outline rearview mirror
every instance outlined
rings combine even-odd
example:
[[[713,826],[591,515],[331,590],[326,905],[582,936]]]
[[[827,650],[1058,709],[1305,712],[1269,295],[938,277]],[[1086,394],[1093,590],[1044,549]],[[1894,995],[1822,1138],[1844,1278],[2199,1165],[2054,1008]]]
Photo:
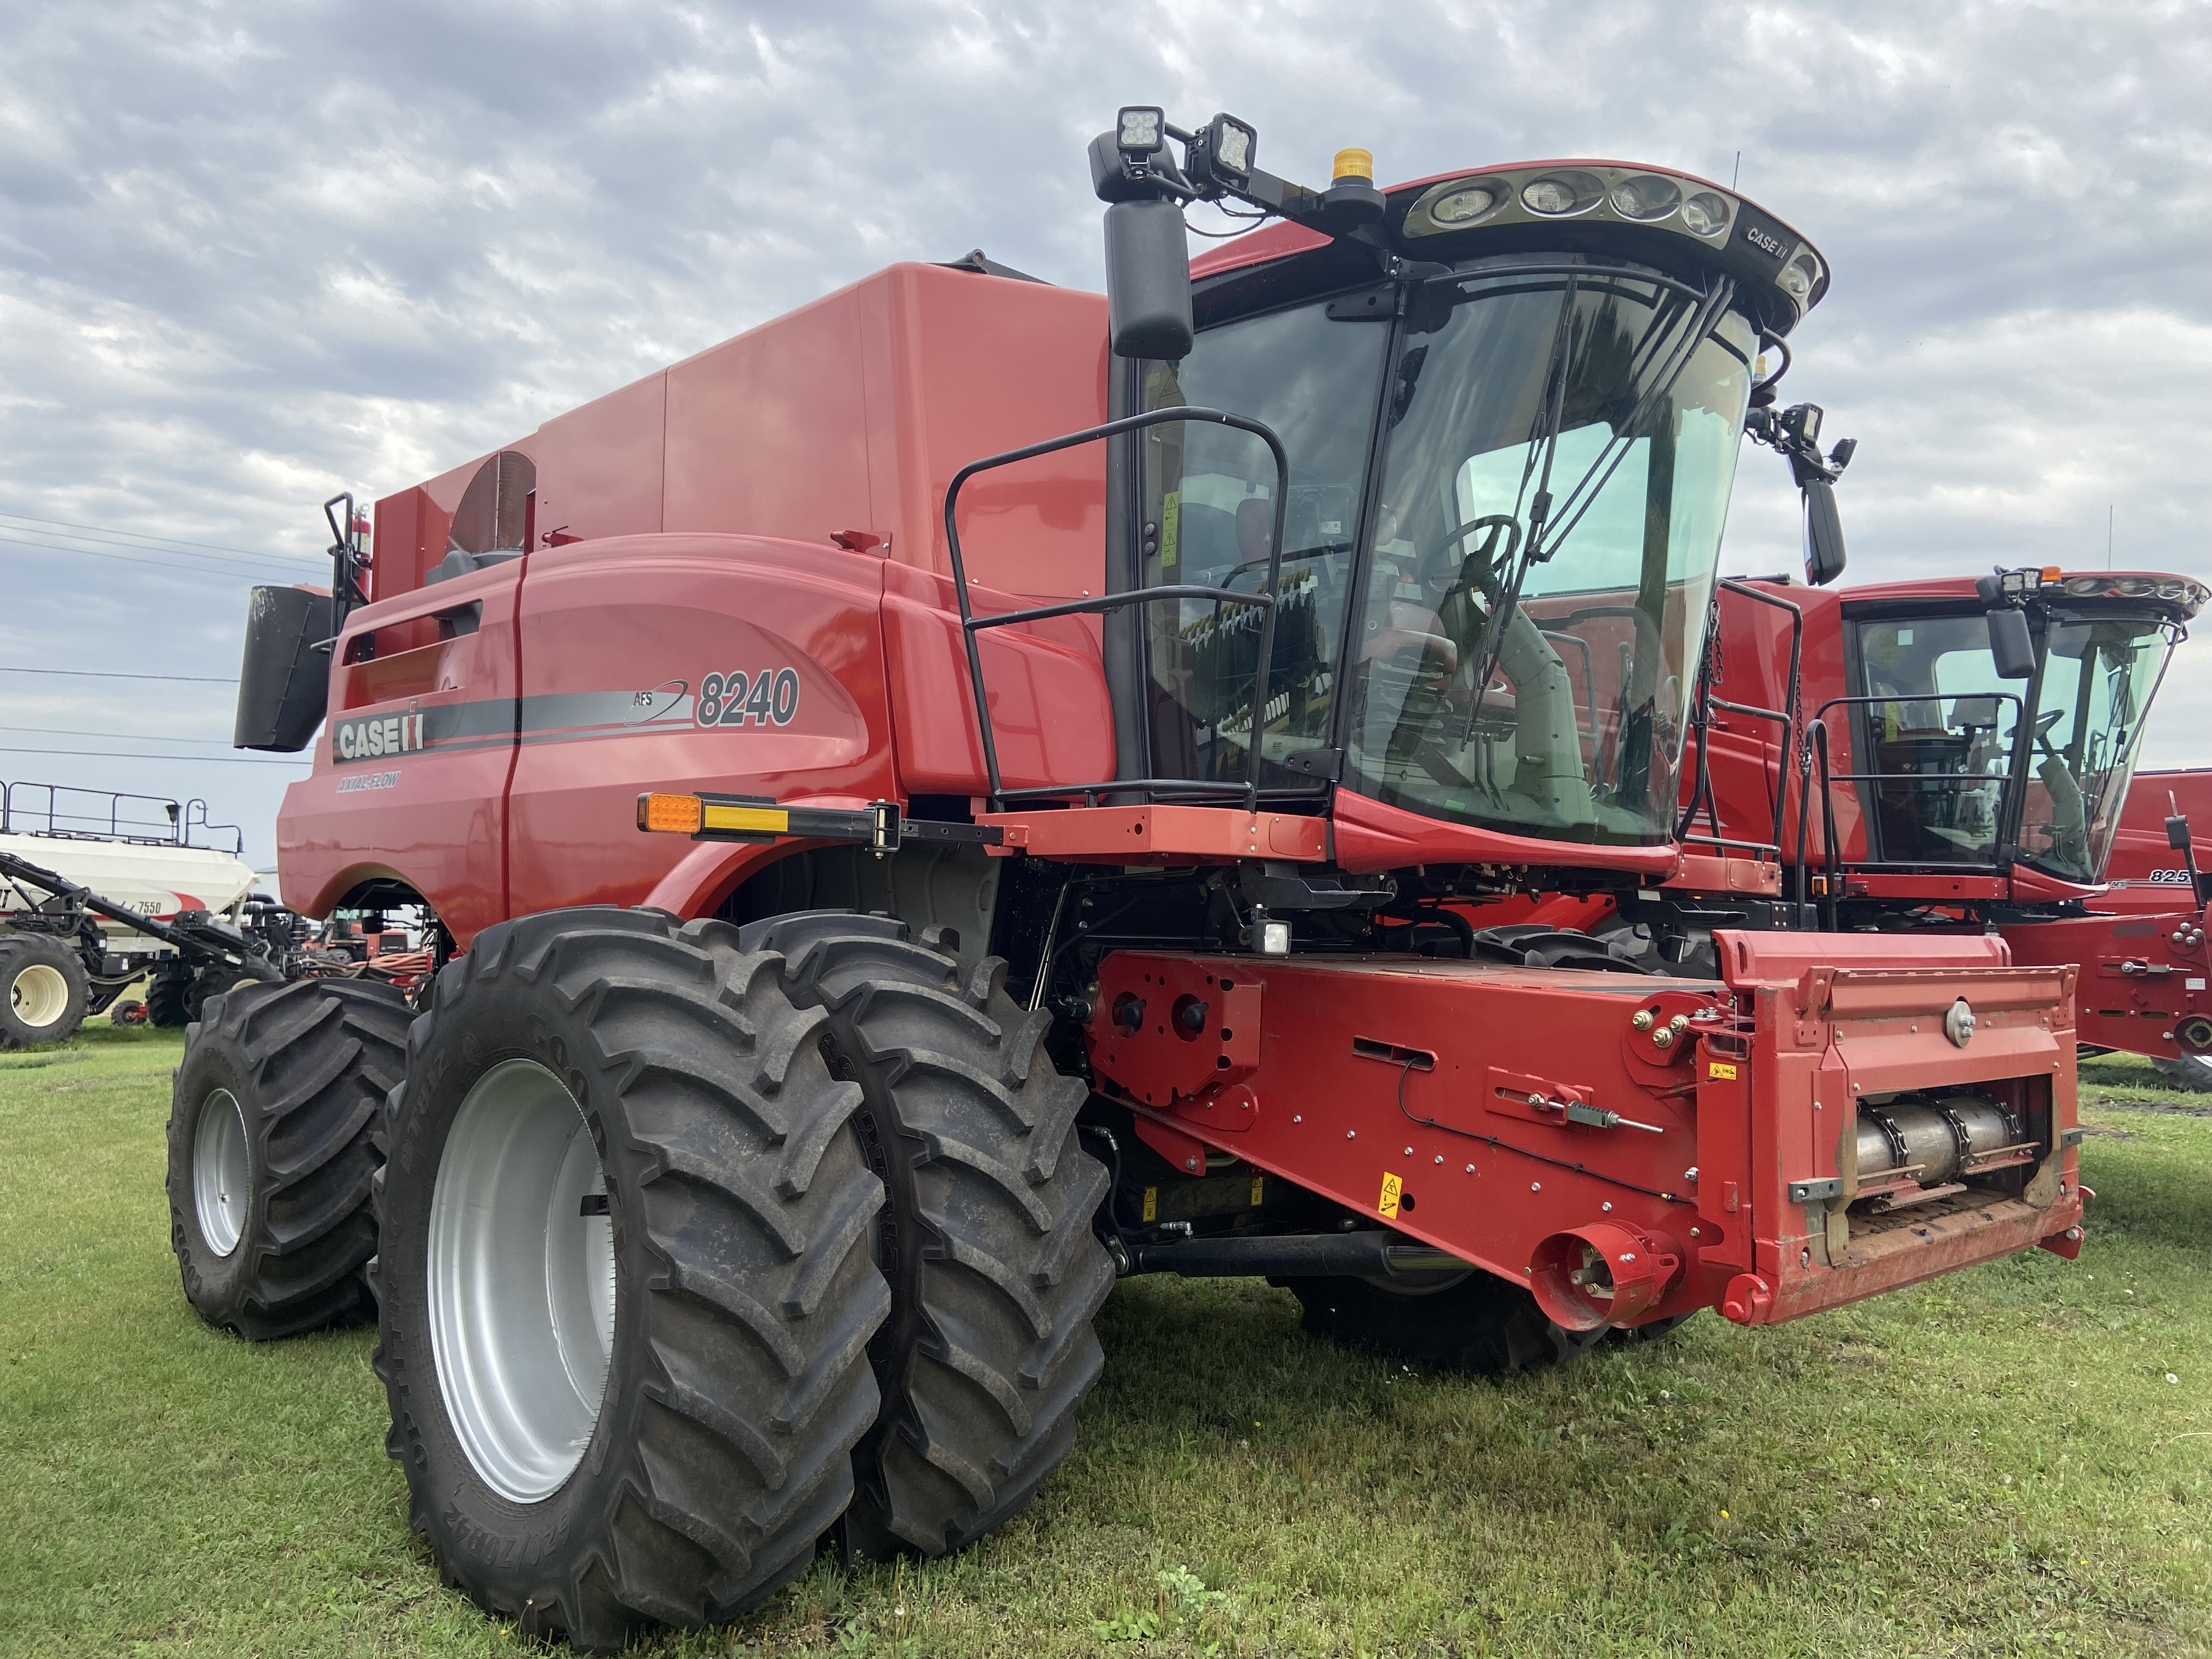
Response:
[[[331,597],[299,586],[264,586],[252,588],[234,721],[234,747],[294,754],[307,746],[324,717],[331,668],[327,648],[334,625]]]
[[[1188,354],[1194,343],[1194,322],[1187,241],[1182,210],[1176,202],[1157,198],[1113,202],[1105,214],[1105,248],[1111,349],[1115,356],[1179,361]]]
[[[2032,679],[2036,669],[2036,654],[2025,611],[2006,605],[1986,612],[1995,672],[2004,679]]]
[[[1802,484],[1805,514],[1805,568],[1808,584],[1816,586],[1827,585],[1841,575],[1846,567],[1847,555],[1832,480],[1813,477]]]

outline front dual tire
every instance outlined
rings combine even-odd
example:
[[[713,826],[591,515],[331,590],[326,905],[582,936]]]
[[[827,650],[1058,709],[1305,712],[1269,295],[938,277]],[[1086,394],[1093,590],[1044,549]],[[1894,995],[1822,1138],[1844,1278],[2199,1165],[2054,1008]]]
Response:
[[[776,951],[743,950],[734,927],[606,908],[555,913],[489,928],[439,977],[433,1009],[410,1031],[407,1076],[385,1112],[386,1164],[378,1181],[381,1375],[415,1528],[427,1535],[448,1579],[530,1633],[605,1649],[647,1624],[696,1625],[726,1619],[766,1597],[804,1567],[853,1496],[852,1453],[878,1412],[867,1346],[890,1311],[891,1295],[872,1253],[884,1187],[866,1165],[851,1122],[863,1091],[830,1074],[821,1041],[827,1016],[793,1002]]]

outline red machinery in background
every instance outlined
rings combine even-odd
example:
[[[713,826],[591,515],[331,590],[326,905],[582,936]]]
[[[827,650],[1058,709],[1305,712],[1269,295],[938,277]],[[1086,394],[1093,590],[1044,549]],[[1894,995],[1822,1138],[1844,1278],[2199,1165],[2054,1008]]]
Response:
[[[2171,823],[2174,817],[2212,826],[2212,768],[2138,771],[2131,780],[2107,862],[2105,892],[2089,902],[2093,908],[2107,911],[2163,914],[2203,899],[2203,874],[2197,867],[2192,842],[2181,839],[2185,830]]]
[[[1684,843],[1702,854],[1666,884],[1634,897],[1565,896],[1525,907],[1528,923],[1573,927],[1625,948],[1691,960],[1711,926],[1800,926],[1806,909],[1825,927],[1889,933],[1968,929],[2000,933],[2016,962],[2080,967],[2076,1019],[2083,1043],[2150,1054],[2169,1075],[2193,1079],[2212,1046],[2211,960],[2188,824],[2167,800],[2209,774],[2148,774],[2130,788],[2142,732],[2172,648],[2207,596],[2203,585],[2179,576],[2135,573],[2069,574],[2054,569],[1818,592],[1773,579],[1723,583],[1692,719],[1695,737],[1682,790]],[[2116,848],[2126,878],[2106,884]]]
[[[1073,1442],[1074,1409],[1101,1364],[1091,1317],[1117,1273],[1249,1274],[1288,1284],[1314,1331],[1430,1361],[1511,1373],[1713,1306],[1746,1325],[1788,1319],[2035,1246],[2079,1250],[2071,969],[2021,966],[1987,936],[1789,931],[1710,912],[1690,950],[1663,924],[1642,951],[1473,928],[1466,905],[1571,888],[1642,915],[1733,848],[1685,848],[1679,764],[1699,687],[1722,526],[1746,416],[1788,440],[1819,582],[1842,569],[1832,455],[1753,368],[1826,292],[1821,255],[1757,204],[1680,172],[1583,160],[1472,169],[1378,191],[1358,150],[1312,191],[1255,169],[1251,129],[1225,115],[1189,134],[1134,107],[1091,151],[1108,226],[1104,301],[990,265],[895,266],[379,503],[373,558],[346,504],[334,596],[258,599],[241,689],[240,740],[298,748],[329,723],[279,822],[285,896],[301,908],[428,907],[449,957],[411,1030],[396,994],[294,986],[227,998],[179,1067],[169,1188],[186,1286],[207,1317],[268,1335],[328,1317],[373,1253],[394,1450],[445,1572],[532,1632],[609,1644],[640,1621],[718,1619],[799,1571],[826,1528],[863,1553],[954,1549],[1015,1513]],[[1182,204],[1231,198],[1282,221],[1187,265]]]

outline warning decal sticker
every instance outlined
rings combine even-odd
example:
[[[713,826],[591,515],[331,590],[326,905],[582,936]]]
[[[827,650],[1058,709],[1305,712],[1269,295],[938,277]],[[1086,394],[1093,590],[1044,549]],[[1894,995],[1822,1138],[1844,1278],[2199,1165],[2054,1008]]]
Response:
[[[1378,1204],[1378,1212],[1387,1218],[1395,1218],[1399,1212],[1402,1187],[1401,1178],[1396,1174],[1384,1172]]]

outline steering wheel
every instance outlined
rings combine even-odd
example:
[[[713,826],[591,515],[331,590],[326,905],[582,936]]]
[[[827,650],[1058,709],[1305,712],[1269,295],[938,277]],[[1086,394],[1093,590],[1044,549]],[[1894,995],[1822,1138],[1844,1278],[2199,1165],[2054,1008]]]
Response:
[[[2053,708],[2039,714],[2034,721],[2033,739],[2037,746],[2054,758],[2062,758],[2049,740],[2049,734],[2057,723],[2063,717],[2066,711],[2062,708]]]
[[[1454,545],[1469,536],[1484,530],[1492,532],[1491,542],[1478,551],[1486,557],[1495,550],[1497,532],[1503,529],[1510,535],[1504,556],[1509,560],[1519,548],[1522,533],[1519,520],[1512,514],[1489,514],[1459,525],[1446,533],[1442,548],[1447,556]],[[1477,556],[1469,552],[1468,559]],[[1462,568],[1464,574],[1465,558]]]

